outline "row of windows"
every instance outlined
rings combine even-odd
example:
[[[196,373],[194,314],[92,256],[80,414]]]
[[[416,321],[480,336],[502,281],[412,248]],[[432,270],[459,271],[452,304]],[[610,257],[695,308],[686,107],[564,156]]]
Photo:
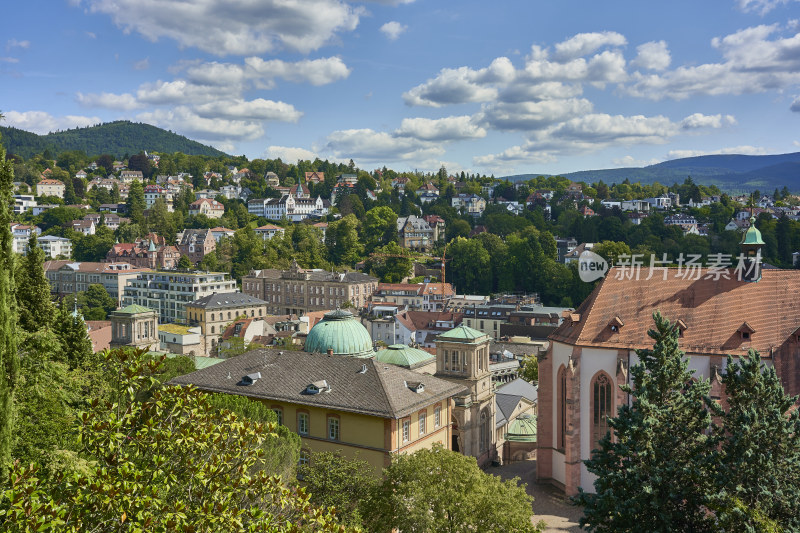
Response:
[[[421,438],[427,431],[427,411],[422,411],[418,413],[418,433]],[[410,431],[411,427],[411,417],[402,420],[402,441],[405,443],[409,442],[411,437]],[[439,428],[441,425],[441,408],[438,404],[434,409],[434,428]]]
[[[327,415],[327,431],[326,438],[333,441],[340,441],[340,418],[336,415]],[[304,411],[297,410],[297,433],[302,436],[309,436],[310,426],[310,414]],[[272,407],[273,412],[276,412],[278,423],[283,425],[283,407]]]

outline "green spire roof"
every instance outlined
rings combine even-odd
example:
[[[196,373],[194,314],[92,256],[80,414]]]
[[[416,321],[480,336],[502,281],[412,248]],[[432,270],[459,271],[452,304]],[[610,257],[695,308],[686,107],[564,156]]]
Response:
[[[383,363],[387,363],[408,368],[414,368],[420,366],[433,360],[435,356],[425,351],[402,344],[396,344],[390,346],[386,349],[378,351],[376,355],[376,360]]]
[[[750,226],[745,233],[741,242],[739,243],[742,245],[765,245],[760,232],[755,225],[756,218],[751,216],[750,221]]]
[[[528,414],[522,414],[512,421],[504,438],[508,441],[517,442],[537,442],[537,425],[536,418]]]
[[[153,252],[157,250],[153,240],[151,240],[150,243],[148,250],[149,252]]]
[[[338,309],[324,315],[324,319],[314,326],[309,333],[306,340],[305,351],[310,352],[326,353],[331,349],[333,354],[353,357],[366,358],[375,356],[371,337],[364,326],[348,311]]]
[[[438,336],[437,339],[446,340],[465,341],[469,342],[481,339],[488,336],[484,333],[462,324],[459,326]]]
[[[134,314],[153,312],[153,310],[143,306],[137,304],[133,304],[121,309],[116,311],[116,313]]]

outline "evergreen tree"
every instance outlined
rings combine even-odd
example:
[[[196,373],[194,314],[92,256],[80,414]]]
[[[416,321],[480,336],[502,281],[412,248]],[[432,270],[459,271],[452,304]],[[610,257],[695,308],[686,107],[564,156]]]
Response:
[[[10,228],[12,208],[14,204],[12,196],[13,192],[13,167],[11,161],[7,161],[5,149],[0,144],[0,479],[5,479],[10,459],[12,436],[14,432],[13,402],[19,371],[16,334],[16,308],[14,300],[14,255],[12,246],[13,240]]]
[[[19,314],[18,321],[20,327],[30,333],[49,326],[55,314],[55,307],[51,300],[49,283],[44,273],[44,266],[45,252],[37,246],[37,232],[32,231],[28,244],[28,250],[27,254],[20,264],[17,270],[17,282],[16,301]]]
[[[718,491],[717,515],[725,531],[763,531],[763,519],[771,520],[790,531],[800,531],[800,412],[792,409],[797,399],[786,395],[774,368],[762,364],[758,352],[752,351],[736,363],[729,355],[726,373],[722,379],[728,399],[729,409],[722,417],[725,439],[721,449],[723,458],[717,475]]]
[[[135,179],[131,182],[127,202],[127,210],[128,216],[133,224],[143,225],[145,221],[144,218],[145,201],[144,196],[144,188],[141,181]]]
[[[62,345],[62,357],[69,365],[71,369],[81,367],[94,353],[91,341],[88,335],[86,324],[81,316],[74,310],[75,298],[63,298],[54,323],[55,331]]]
[[[631,405],[622,404],[616,417],[609,420],[615,438],[607,434],[586,464],[589,471],[598,476],[595,485],[596,494],[581,492],[574,500],[585,507],[581,526],[591,531],[612,532],[627,531],[634,532],[713,531],[713,523],[707,507],[715,493],[713,479],[718,439],[709,433],[712,413],[719,414],[720,408],[709,399],[710,384],[708,380],[694,381],[683,353],[678,347],[678,328],[657,312],[653,315],[656,327],[647,333],[656,341],[653,350],[637,350],[640,361],[630,369],[633,386],[623,385],[622,390],[629,394],[635,394]]]

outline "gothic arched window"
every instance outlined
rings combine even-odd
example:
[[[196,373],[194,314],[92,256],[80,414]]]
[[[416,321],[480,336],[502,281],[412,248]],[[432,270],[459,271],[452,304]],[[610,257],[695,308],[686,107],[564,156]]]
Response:
[[[607,373],[600,371],[593,378],[591,384],[591,411],[592,415],[591,426],[591,443],[593,449],[598,447],[600,439],[610,430],[608,422],[608,418],[613,416],[613,381]]]
[[[562,365],[559,370],[557,376],[557,434],[558,438],[557,443],[557,448],[563,451],[565,448],[566,426],[567,421],[566,396],[566,368]]]

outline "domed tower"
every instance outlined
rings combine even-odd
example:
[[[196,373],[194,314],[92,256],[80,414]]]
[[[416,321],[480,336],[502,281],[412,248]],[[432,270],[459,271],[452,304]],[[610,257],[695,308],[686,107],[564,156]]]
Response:
[[[312,328],[307,337],[305,347],[305,352],[315,352],[361,358],[369,358],[375,355],[371,338],[365,327],[348,311],[338,309],[325,314],[323,319]]]
[[[741,279],[750,282],[758,282],[761,278],[761,261],[762,259],[761,250],[765,243],[762,238],[760,231],[755,227],[756,218],[751,215],[750,222],[750,226],[745,233],[740,244],[741,250],[744,257],[743,263],[737,268],[741,268]]]

